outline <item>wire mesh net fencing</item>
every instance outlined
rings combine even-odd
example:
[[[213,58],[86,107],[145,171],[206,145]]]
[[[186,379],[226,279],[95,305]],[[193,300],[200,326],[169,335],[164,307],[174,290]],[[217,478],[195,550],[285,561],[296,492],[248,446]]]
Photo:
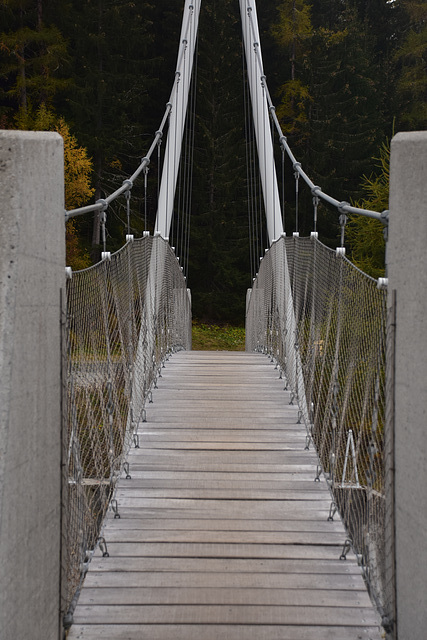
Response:
[[[68,488],[66,498],[66,541],[64,562],[67,574],[64,609],[70,616],[89,562],[99,542],[102,523],[109,505],[116,511],[115,485],[126,463],[125,459],[130,446],[139,446],[137,424],[145,419],[145,407],[165,361],[173,351],[191,348],[191,308],[189,295],[179,263],[168,243],[158,236],[138,239],[129,242],[109,259],[83,271],[75,272],[67,282],[67,315],[66,396]]]
[[[326,247],[315,238],[283,237],[274,243],[263,259],[252,289],[248,293],[246,332],[246,350],[265,352],[276,362],[285,385],[291,392],[291,402],[299,405],[299,420],[307,430],[307,448],[314,442],[319,462],[315,481],[325,476],[332,493],[330,512],[324,516],[332,519],[338,509],[349,535],[343,550],[343,558],[350,547],[354,549],[372,595],[385,621],[392,607],[390,587],[386,584],[385,531],[384,441],[386,329],[387,320],[386,291],[378,288],[377,282],[359,270],[347,259]]]

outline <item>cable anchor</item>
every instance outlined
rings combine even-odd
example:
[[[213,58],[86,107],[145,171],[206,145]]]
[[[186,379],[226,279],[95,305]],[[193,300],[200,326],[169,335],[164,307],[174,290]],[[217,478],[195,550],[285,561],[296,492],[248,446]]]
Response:
[[[335,502],[336,501],[332,501],[330,506],[329,515],[327,519],[328,522],[332,522],[334,519],[334,515],[336,514],[337,510],[337,506]]]
[[[100,549],[102,553],[102,557],[106,558],[107,557],[110,555],[108,551],[106,542],[104,537],[102,536],[101,535],[98,539]]]
[[[111,500],[111,507],[114,513],[114,519],[120,519],[121,517],[118,508],[118,503],[116,499],[112,499],[114,500]]]
[[[344,561],[347,559],[347,555],[349,551],[350,551],[352,546],[352,542],[351,539],[347,538],[344,543],[343,548],[341,555],[339,559]]]

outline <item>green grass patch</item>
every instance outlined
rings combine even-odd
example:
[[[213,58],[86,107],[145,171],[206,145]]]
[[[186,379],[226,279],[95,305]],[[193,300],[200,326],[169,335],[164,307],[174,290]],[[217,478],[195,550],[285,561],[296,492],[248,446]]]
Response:
[[[193,320],[192,331],[192,349],[197,350],[218,351],[216,350],[237,351],[245,351],[245,331],[244,327],[221,326],[199,323]]]

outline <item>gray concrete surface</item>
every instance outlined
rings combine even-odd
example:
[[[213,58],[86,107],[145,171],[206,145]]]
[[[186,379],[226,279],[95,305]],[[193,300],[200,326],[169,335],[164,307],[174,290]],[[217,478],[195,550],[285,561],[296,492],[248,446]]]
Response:
[[[0,180],[1,188],[0,211],[0,636],[2,640],[57,640],[60,633],[59,617],[61,504],[61,416],[60,293],[65,283],[63,152],[62,138],[58,134],[10,131],[0,131]]]
[[[397,640],[425,640],[427,633],[427,439],[427,174],[427,132],[398,133],[392,141],[391,166],[389,265],[389,300],[395,290],[396,304],[394,422],[395,454],[395,521],[397,632]]]

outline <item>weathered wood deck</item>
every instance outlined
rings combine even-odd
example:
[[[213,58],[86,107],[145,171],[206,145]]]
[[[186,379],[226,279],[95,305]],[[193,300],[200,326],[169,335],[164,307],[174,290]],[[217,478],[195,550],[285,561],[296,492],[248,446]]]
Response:
[[[326,522],[331,499],[325,481],[314,483],[317,458],[313,450],[305,451],[305,428],[297,423],[297,407],[289,405],[289,395],[267,357],[255,354],[216,352],[185,352],[172,356],[147,411],[147,423],[140,425],[140,449],[132,449],[129,457],[131,480],[121,480],[117,495],[121,520],[108,517],[104,531],[111,557],[94,557],[76,610],[69,640],[350,640],[381,638],[377,615],[372,606],[355,559],[339,560],[345,535],[341,522]]]

